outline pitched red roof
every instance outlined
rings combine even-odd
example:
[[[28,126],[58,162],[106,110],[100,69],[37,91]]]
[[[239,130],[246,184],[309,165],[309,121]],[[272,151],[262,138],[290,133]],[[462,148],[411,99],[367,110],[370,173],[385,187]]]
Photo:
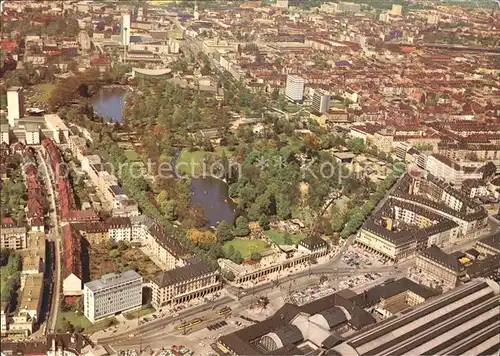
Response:
[[[68,224],[63,227],[64,235],[64,278],[68,277],[69,275],[73,274],[83,280],[82,266],[81,261],[81,255],[82,245],[81,236],[78,232],[73,230],[70,224]]]

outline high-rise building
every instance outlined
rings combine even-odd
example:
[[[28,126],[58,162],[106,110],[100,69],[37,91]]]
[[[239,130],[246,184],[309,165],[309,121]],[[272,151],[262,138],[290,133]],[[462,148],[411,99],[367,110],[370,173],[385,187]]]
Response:
[[[330,107],[330,101],[331,97],[330,94],[322,90],[318,89],[314,91],[312,103],[312,108],[313,110],[322,114],[329,111]]]
[[[102,276],[101,279],[85,283],[84,288],[84,315],[92,322],[115,314],[121,312],[131,311],[140,308],[142,304],[142,278],[136,271],[129,270],[119,275],[112,273]]]
[[[288,99],[295,102],[299,102],[303,100],[305,80],[302,78],[298,76],[294,75],[288,75],[287,77],[287,81],[285,90],[285,94],[287,98]]]
[[[7,116],[8,120],[10,126],[13,127],[17,126],[19,119],[24,117],[25,112],[24,99],[24,92],[22,87],[10,87],[7,91],[7,104],[8,112]]]
[[[402,6],[398,4],[393,4],[392,7],[391,14],[395,16],[401,16],[402,14]]]
[[[120,27],[122,43],[123,45],[128,46],[130,43],[131,20],[130,14],[123,14],[121,18],[121,27]]]

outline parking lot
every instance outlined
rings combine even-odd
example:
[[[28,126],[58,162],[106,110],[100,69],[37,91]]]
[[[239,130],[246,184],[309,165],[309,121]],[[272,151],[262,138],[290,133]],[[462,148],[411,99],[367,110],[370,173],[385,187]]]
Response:
[[[374,254],[364,250],[361,248],[353,246],[350,246],[347,251],[343,255],[341,260],[346,266],[351,267],[356,267],[360,268],[367,267],[374,267],[386,265],[389,263],[383,258]]]

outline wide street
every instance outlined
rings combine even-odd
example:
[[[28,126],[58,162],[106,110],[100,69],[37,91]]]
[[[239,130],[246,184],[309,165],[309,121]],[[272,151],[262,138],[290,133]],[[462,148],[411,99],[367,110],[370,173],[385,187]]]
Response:
[[[50,198],[51,209],[50,213],[51,225],[50,233],[55,237],[55,249],[54,253],[55,257],[55,269],[53,275],[52,287],[53,285],[51,308],[47,324],[48,330],[55,331],[60,301],[61,269],[61,256],[60,227],[58,218],[54,192],[48,168],[46,162],[42,156],[41,151],[38,151],[38,159],[39,165],[44,168],[42,170],[43,180]]]
[[[415,263],[415,257],[394,265],[373,266],[366,268],[357,268],[347,267],[341,262],[341,258],[355,238],[351,237],[338,252],[334,258],[322,264],[315,265],[293,274],[272,281],[259,284],[249,288],[243,289],[233,286],[225,287],[232,296],[225,296],[214,302],[197,306],[181,312],[175,317],[169,316],[152,321],[148,323],[108,337],[98,338],[97,342],[101,344],[109,344],[122,349],[137,349],[148,345],[153,348],[165,346],[165,336],[182,336],[182,331],[178,331],[172,328],[184,321],[190,320],[196,317],[203,319],[202,323],[191,329],[187,330],[188,334],[204,328],[211,323],[222,320],[224,316],[218,314],[217,310],[226,305],[231,307],[233,317],[245,311],[255,302],[258,296],[265,295],[271,300],[287,295],[292,291],[303,290],[312,285],[318,284],[319,276],[323,275],[332,280],[338,280],[345,277],[370,273],[382,273],[383,277],[375,281],[366,284],[355,286],[354,290],[359,291],[381,283],[389,277],[400,278],[406,275],[406,271]],[[490,222],[490,230],[484,232],[473,238],[464,240],[445,247],[446,253],[470,248],[479,239],[498,229],[498,224]],[[238,299],[237,295],[244,295]]]

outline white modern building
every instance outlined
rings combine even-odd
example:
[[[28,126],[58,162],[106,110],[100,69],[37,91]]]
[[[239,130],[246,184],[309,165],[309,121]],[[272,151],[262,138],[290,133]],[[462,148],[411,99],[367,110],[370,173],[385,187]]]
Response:
[[[471,162],[456,162],[441,154],[434,154],[428,157],[425,168],[431,175],[438,178],[457,187],[461,186],[463,181],[469,179],[482,179],[483,173],[479,168],[485,163]]]
[[[295,102],[299,102],[303,101],[305,80],[299,76],[293,75],[287,75],[287,81],[285,90],[285,94],[288,100]]]
[[[313,110],[322,114],[328,112],[330,108],[330,100],[331,98],[329,93],[325,91],[318,89],[314,91],[312,103],[312,108]]]
[[[120,26],[122,44],[126,46],[128,46],[130,43],[131,20],[130,14],[123,14],[121,18],[121,28]]]
[[[7,116],[10,127],[17,127],[19,119],[24,117],[25,113],[24,96],[24,91],[22,87],[10,87],[7,91],[7,104],[8,112]]]
[[[117,313],[135,310],[140,308],[142,304],[142,278],[136,271],[130,270],[119,275],[112,273],[105,275],[100,279],[85,283],[84,288],[84,315],[92,322],[114,315]]]
[[[53,138],[56,143],[61,143],[61,138],[67,141],[69,137],[69,129],[64,123],[60,116],[56,114],[46,114],[44,116],[45,122],[47,129],[52,132]]]

